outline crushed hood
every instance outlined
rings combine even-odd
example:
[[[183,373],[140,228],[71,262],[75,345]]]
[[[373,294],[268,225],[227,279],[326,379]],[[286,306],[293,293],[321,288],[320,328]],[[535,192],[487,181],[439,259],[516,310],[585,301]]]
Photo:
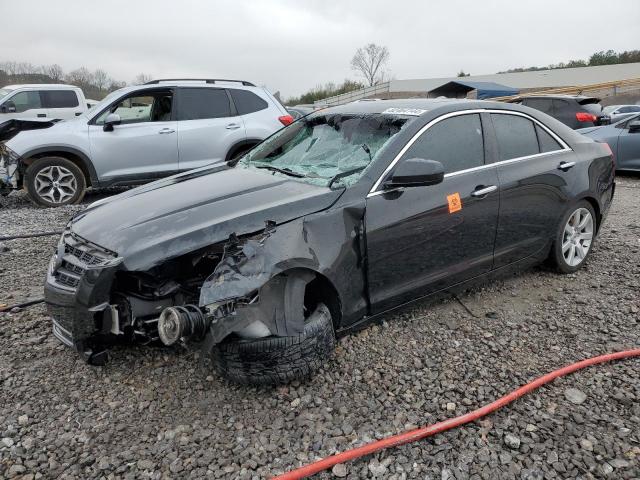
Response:
[[[263,229],[267,220],[279,224],[312,213],[326,209],[338,199],[342,191],[312,185],[263,171],[219,166],[195,170],[164,179],[127,192],[91,206],[72,220],[71,230],[85,239],[115,252],[124,259],[124,267],[130,270],[148,269],[166,260],[227,239],[231,233],[243,234],[256,232]]]
[[[33,119],[10,119],[5,121],[0,121],[0,142],[9,140],[14,137],[19,133],[23,131],[49,128],[56,124],[57,120]]]

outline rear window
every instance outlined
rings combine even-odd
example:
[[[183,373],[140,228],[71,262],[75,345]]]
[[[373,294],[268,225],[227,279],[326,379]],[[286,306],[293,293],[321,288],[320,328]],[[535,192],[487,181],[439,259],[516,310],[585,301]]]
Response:
[[[73,108],[79,106],[79,102],[76,93],[70,90],[46,90],[42,92],[43,102],[45,108]]]
[[[498,143],[499,155],[499,161],[508,160],[540,153],[534,123],[530,120],[521,116],[504,114],[491,114],[492,119]]]
[[[233,89],[229,89],[236,108],[239,115],[243,115],[256,112],[268,108],[268,103],[257,95],[249,91]]]
[[[535,125],[536,132],[537,134],[541,153],[545,153],[563,149],[562,147],[551,135],[538,125]]]
[[[181,88],[180,92],[178,108],[178,120],[192,120],[227,117],[231,117],[231,109],[228,95],[224,89],[204,88]]]
[[[528,98],[523,101],[523,105],[533,108],[548,114],[551,114],[553,105],[551,99],[545,98]]]

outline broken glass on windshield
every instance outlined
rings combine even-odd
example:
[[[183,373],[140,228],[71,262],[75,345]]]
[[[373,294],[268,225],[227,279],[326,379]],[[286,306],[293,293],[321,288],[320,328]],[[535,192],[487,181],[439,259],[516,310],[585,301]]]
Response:
[[[326,186],[335,185],[350,186],[360,178],[376,156],[392,137],[396,135],[406,123],[408,119],[396,116],[377,114],[323,114],[319,113],[299,120],[276,134],[255,148],[241,160],[239,166],[246,168],[264,169],[273,173],[298,179],[312,184]]]

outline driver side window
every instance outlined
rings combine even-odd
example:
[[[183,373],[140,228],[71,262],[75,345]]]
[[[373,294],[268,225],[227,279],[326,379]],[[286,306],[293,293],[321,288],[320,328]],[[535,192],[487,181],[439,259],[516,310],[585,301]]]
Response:
[[[96,121],[96,125],[103,125],[106,116],[112,113],[118,114],[121,119],[121,124],[125,124],[168,121],[172,120],[173,100],[173,95],[171,91],[151,92],[145,95],[136,95],[125,98],[112,106],[101,114]]]
[[[24,91],[18,93],[9,99],[7,100],[6,104],[11,105],[12,103],[15,107],[15,113],[21,113],[33,109],[38,109],[42,108],[41,102],[40,91]]]
[[[484,165],[484,147],[481,120],[479,114],[463,114],[440,121],[425,131],[411,146],[403,155],[402,160],[414,158],[419,158],[427,160],[434,160],[442,163],[446,175],[447,174]]]

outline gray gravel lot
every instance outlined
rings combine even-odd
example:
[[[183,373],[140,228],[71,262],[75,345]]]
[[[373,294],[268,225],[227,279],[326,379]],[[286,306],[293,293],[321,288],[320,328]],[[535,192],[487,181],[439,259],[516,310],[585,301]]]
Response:
[[[121,347],[114,352],[113,361],[105,367],[90,367],[54,338],[43,306],[0,315],[0,478],[222,478],[259,479],[371,440],[470,411],[559,366],[602,353],[640,346],[640,177],[619,177],[615,203],[586,268],[564,277],[539,268],[460,296],[474,317],[453,298],[430,305],[424,303],[388,316],[383,323],[341,339],[334,359],[309,382],[273,389],[240,387],[225,382],[197,361],[196,352],[156,347]],[[345,478],[446,479],[640,478],[640,358],[591,368],[559,380],[483,420],[427,440],[397,448],[333,469]],[[13,303],[40,296],[44,274],[56,237],[5,241],[9,251],[0,254],[0,303]],[[32,208],[22,194],[0,199],[0,235],[60,229],[83,206],[44,210]],[[317,478],[334,478],[328,471]]]

